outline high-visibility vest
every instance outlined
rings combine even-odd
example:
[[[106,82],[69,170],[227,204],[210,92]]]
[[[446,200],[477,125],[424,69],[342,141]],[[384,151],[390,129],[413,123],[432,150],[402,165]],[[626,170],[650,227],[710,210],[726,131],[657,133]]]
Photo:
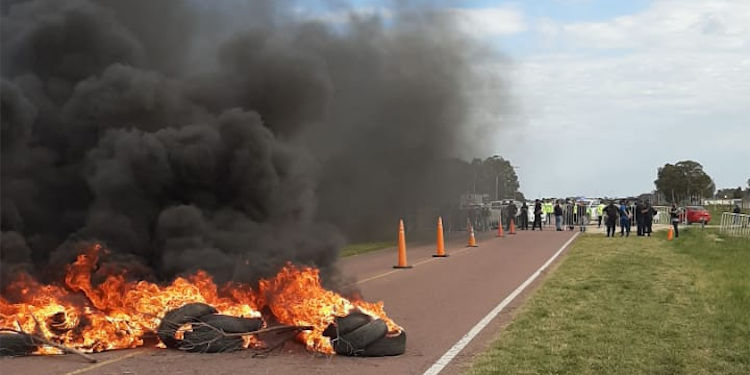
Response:
[[[601,216],[603,214],[603,210],[605,207],[605,205],[603,204],[599,204],[597,208],[598,215]]]

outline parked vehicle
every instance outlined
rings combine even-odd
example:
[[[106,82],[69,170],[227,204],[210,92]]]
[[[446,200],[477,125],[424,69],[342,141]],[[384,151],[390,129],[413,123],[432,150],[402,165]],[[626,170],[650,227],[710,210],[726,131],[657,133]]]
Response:
[[[711,216],[707,209],[702,206],[686,206],[685,209],[685,220],[687,224],[698,223],[703,223],[707,224],[711,221]]]

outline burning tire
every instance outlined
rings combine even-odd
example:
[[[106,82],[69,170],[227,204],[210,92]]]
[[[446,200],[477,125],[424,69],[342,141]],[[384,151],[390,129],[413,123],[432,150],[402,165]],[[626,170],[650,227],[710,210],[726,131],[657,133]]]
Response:
[[[241,337],[225,337],[221,333],[239,333],[257,331],[262,325],[263,321],[259,318],[247,318],[216,314],[210,314],[199,317],[192,325],[192,331],[185,332],[183,340],[179,343],[179,349],[190,352],[212,353],[223,352],[228,352],[242,349],[244,341]],[[209,326],[197,324],[202,323],[209,325]]]
[[[373,320],[372,317],[361,312],[354,312],[344,317],[337,317],[334,324],[329,325],[323,333],[324,336],[331,338],[336,338],[337,336],[345,334],[363,326]]]
[[[238,333],[255,331],[261,328],[263,322],[261,318],[247,318],[216,314],[211,314],[199,317],[198,321],[204,323],[228,333]]]
[[[184,337],[180,344],[179,349],[190,352],[210,353],[229,352],[239,350],[243,348],[243,339],[240,337],[225,337],[219,332],[209,327],[204,326],[184,333]]]
[[[209,305],[201,303],[190,303],[176,309],[168,311],[162,319],[157,330],[157,334],[160,340],[169,348],[180,348],[180,341],[175,336],[178,329],[185,324],[198,321],[198,318],[210,314],[218,313],[216,309]]]
[[[349,355],[352,356],[361,355],[365,347],[384,337],[388,329],[384,321],[380,319],[376,319],[346,334],[341,334],[336,338],[331,341],[337,354]]]
[[[0,333],[0,356],[22,356],[31,354],[38,349],[38,345],[34,341],[31,336],[25,334],[7,333]]]
[[[406,333],[402,330],[399,334],[391,336],[392,335],[387,335],[367,346],[360,355],[363,356],[391,356],[400,355],[405,352],[406,342]]]

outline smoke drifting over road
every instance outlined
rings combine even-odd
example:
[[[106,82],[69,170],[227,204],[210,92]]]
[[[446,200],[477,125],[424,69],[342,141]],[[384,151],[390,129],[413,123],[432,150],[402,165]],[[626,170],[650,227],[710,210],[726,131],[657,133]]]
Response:
[[[300,16],[292,2],[259,1],[238,10],[204,9],[185,1],[4,1],[2,16],[2,277],[18,270],[57,272],[84,244],[99,240],[109,248],[104,270],[126,266],[132,276],[164,280],[202,267],[220,280],[250,281],[276,272],[287,261],[315,265],[329,275],[345,233],[366,236],[369,223],[395,222],[407,202],[429,202],[425,187],[440,179],[436,161],[447,158],[466,141],[461,128],[466,116],[465,84],[476,79],[469,65],[478,50],[440,12],[396,9],[386,17],[348,15],[344,21],[311,21]]]

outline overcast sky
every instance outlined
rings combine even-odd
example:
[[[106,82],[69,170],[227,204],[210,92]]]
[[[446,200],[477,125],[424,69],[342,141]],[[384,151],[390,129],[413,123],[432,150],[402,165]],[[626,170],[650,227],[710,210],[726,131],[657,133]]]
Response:
[[[505,59],[479,67],[500,72],[510,88],[511,110],[498,110],[500,101],[509,101],[507,91],[485,87],[477,91],[472,121],[482,126],[501,129],[495,138],[478,147],[476,156],[501,155],[517,166],[522,190],[527,196],[613,196],[632,195],[653,190],[658,166],[688,159],[700,162],[719,188],[745,186],[750,174],[750,0],[535,0],[531,1],[444,1],[445,7],[463,18],[466,31],[494,47]],[[356,7],[388,13],[385,1],[355,1]]]

